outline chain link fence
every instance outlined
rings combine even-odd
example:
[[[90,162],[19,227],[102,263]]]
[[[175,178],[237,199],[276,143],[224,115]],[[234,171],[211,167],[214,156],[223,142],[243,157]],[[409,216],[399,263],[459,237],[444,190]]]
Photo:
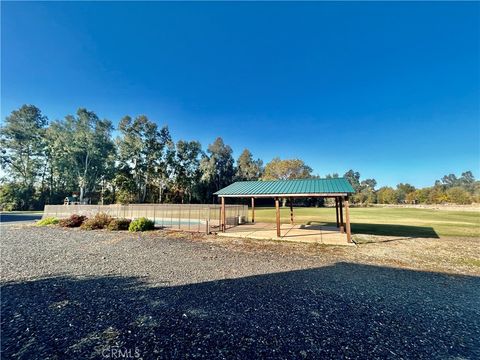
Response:
[[[219,231],[221,205],[200,204],[132,204],[126,205],[114,204],[112,205],[45,205],[43,218],[49,217],[66,218],[73,214],[83,215],[91,217],[98,213],[104,213],[117,218],[124,218],[133,219],[144,217],[153,220],[158,227],[184,230],[189,231],[210,233]],[[226,227],[229,228],[240,224],[248,220],[248,205],[225,205],[226,217]]]

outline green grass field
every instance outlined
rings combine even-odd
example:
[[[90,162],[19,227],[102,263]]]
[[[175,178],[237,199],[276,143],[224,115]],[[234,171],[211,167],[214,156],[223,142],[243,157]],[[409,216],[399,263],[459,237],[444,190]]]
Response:
[[[438,237],[442,236],[455,237],[480,237],[480,211],[460,211],[405,208],[376,208],[350,208],[352,233],[357,234],[415,237]],[[294,218],[296,224],[316,224],[335,225],[335,208],[294,208]],[[255,220],[259,222],[275,222],[275,208],[255,208]],[[281,208],[282,223],[288,223],[290,218],[289,208]]]

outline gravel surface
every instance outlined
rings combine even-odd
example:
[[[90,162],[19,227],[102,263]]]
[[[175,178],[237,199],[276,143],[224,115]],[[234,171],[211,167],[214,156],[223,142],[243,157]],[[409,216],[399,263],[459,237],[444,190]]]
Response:
[[[285,251],[287,245],[271,243],[263,249],[240,242],[215,239],[187,239],[160,232],[137,234],[11,226],[1,228],[1,270],[2,274],[1,303],[1,348],[3,358],[39,359],[140,358],[146,359],[195,358],[235,359],[278,358],[282,359],[361,358],[480,359],[480,276],[418,271],[352,262],[364,249],[339,250],[321,247],[317,252]],[[347,256],[345,251],[355,252]]]

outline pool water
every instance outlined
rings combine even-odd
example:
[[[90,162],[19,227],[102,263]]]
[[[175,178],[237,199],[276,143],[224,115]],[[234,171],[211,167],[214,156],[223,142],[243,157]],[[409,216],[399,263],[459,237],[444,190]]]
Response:
[[[179,219],[164,218],[162,219],[155,219],[155,224],[158,226],[170,227],[181,226],[185,226],[192,225],[197,226],[200,224],[204,224],[204,221],[202,221],[198,219]]]

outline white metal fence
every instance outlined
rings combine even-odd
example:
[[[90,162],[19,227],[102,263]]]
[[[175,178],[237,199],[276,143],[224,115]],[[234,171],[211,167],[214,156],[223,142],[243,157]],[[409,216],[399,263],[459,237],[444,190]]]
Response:
[[[49,217],[66,218],[73,214],[83,215],[91,217],[98,213],[105,213],[113,217],[133,219],[143,217],[151,219],[160,227],[173,228],[190,231],[201,232],[219,231],[220,215],[221,208],[220,205],[203,204],[132,204],[126,205],[114,204],[112,205],[45,205],[43,218]],[[226,205],[226,227],[232,227],[238,225],[240,221],[247,221],[248,213],[248,205]]]

